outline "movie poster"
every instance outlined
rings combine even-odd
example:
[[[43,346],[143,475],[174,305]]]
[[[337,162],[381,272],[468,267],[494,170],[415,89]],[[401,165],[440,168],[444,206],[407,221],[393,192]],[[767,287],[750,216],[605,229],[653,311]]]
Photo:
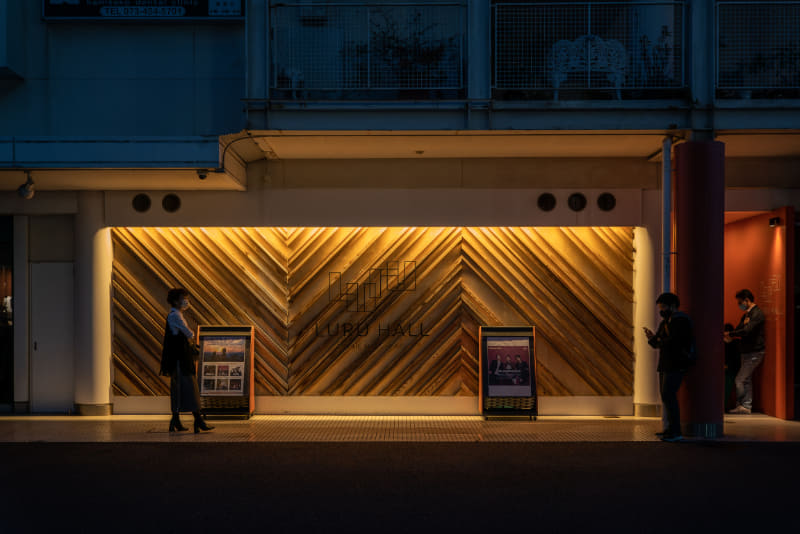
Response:
[[[202,340],[201,353],[201,395],[244,395],[243,387],[247,346],[247,336],[204,336]]]
[[[487,340],[487,369],[488,397],[532,397],[530,347],[528,337],[492,337]]]

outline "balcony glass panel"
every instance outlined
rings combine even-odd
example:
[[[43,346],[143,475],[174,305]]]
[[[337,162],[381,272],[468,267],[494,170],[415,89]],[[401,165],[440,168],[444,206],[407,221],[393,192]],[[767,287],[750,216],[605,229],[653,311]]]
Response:
[[[499,99],[552,99],[556,100],[581,99],[631,99],[679,97],[685,95],[684,55],[685,45],[685,6],[683,1],[666,2],[497,2],[493,4],[493,95]]]
[[[732,98],[800,98],[800,2],[717,2],[717,98]]]
[[[465,6],[459,3],[443,4],[376,3],[362,4],[305,3],[273,5],[271,9],[272,98],[293,100],[428,99],[460,98],[464,96],[464,65]]]

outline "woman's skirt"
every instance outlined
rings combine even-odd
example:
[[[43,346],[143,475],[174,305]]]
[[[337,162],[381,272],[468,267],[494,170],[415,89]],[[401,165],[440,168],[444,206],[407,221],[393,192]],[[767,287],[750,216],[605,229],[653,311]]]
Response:
[[[191,412],[200,411],[200,401],[198,385],[195,375],[187,375],[181,373],[180,364],[176,363],[176,372],[171,376],[170,385],[171,409],[173,413],[180,412]]]

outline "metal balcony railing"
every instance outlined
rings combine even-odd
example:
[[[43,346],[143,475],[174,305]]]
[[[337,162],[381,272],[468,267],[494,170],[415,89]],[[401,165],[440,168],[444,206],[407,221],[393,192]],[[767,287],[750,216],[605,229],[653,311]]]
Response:
[[[747,2],[718,2],[716,6],[717,69],[716,76],[717,96],[724,98],[740,98],[744,97],[763,98],[800,98],[800,1],[787,2],[751,1]]]
[[[493,8],[493,87],[496,98],[555,99],[574,98],[640,98],[665,97],[685,88],[685,3],[681,1],[644,2],[625,2],[494,3]]]
[[[273,97],[291,99],[456,98],[464,88],[465,4],[456,2],[446,3],[301,3],[273,5],[270,12],[272,73],[271,86]]]

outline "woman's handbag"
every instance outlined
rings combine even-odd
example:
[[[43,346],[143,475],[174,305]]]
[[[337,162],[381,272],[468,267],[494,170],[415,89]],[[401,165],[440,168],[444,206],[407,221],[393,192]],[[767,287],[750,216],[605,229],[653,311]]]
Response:
[[[184,342],[184,352],[187,357],[192,361],[197,361],[199,358],[200,351],[198,347],[194,344],[189,341],[189,339],[182,335]]]

